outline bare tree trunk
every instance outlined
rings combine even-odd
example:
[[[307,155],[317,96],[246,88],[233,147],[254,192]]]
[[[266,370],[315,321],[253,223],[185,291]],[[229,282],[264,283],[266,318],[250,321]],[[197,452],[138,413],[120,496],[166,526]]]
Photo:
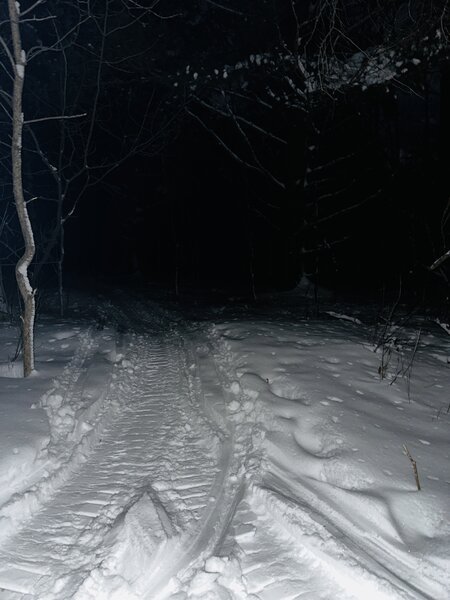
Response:
[[[20,18],[20,10],[19,3],[14,0],[8,0],[8,6],[13,48],[13,57],[14,80],[12,102],[12,147],[11,151],[12,163],[13,190],[15,203],[25,247],[23,256],[19,260],[16,266],[16,278],[24,306],[22,318],[23,344],[23,354],[24,376],[29,376],[34,368],[34,331],[35,309],[35,292],[30,283],[28,275],[28,268],[32,261],[35,253],[35,245],[33,232],[26,203],[24,198],[22,176],[22,150],[23,114],[22,109],[23,90],[26,60],[26,56],[22,46],[19,24]]]

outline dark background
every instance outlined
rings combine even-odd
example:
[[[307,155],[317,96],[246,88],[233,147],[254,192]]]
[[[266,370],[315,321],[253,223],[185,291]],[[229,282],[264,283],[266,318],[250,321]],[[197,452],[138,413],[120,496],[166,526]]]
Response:
[[[117,161],[117,166],[95,185],[84,186],[76,179],[66,206],[83,190],[73,216],[66,221],[64,268],[66,282],[88,277],[159,283],[177,292],[214,287],[253,295],[261,291],[293,289],[303,275],[343,295],[374,293],[381,288],[402,289],[412,298],[431,296],[444,299],[448,293],[447,272],[430,273],[429,265],[448,248],[448,232],[441,221],[449,198],[450,74],[446,41],[434,52],[424,40],[436,37],[433,14],[422,15],[422,3],[341,2],[342,16],[355,46],[348,47],[337,37],[332,53],[341,58],[355,53],[358,46],[369,52],[383,46],[393,53],[392,62],[406,61],[410,69],[391,79],[367,86],[360,83],[311,96],[307,114],[289,99],[261,109],[254,98],[268,98],[268,88],[282,95],[286,81],[282,68],[266,66],[234,72],[232,66],[254,53],[260,55],[291,51],[297,43],[293,5],[303,26],[320,3],[265,2],[225,2],[220,6],[199,0],[186,7],[174,0],[140,15],[118,0],[93,3],[94,20],[72,35],[67,51],[72,114],[86,111],[86,123],[65,123],[74,143],[63,151],[68,172],[77,169],[90,135],[89,161],[96,165]],[[60,52],[40,57],[27,68],[26,114],[33,116],[60,110],[56,101],[64,76]],[[289,141],[282,149],[267,136],[250,132],[250,147],[240,135],[231,119],[206,109],[203,100],[224,110],[226,96],[238,114]],[[99,30],[107,5],[120,29],[109,37],[96,110],[95,127],[89,132],[100,44]],[[32,194],[52,198],[54,184],[33,150],[24,158],[26,187]],[[60,123],[48,122],[34,128],[51,163],[57,163]],[[30,204],[33,225],[44,241],[56,220],[52,203]],[[218,137],[250,163],[253,151],[268,170],[287,184],[283,191],[265,173],[239,164],[218,142]],[[36,274],[38,288],[56,284],[57,245]],[[308,30],[309,41],[301,51],[313,58],[330,27],[326,19]],[[23,28],[24,46],[31,47],[37,37],[49,44],[55,32],[32,25]],[[139,153],[117,152],[129,140],[136,139],[143,114],[148,142]],[[75,2],[54,4],[68,24],[76,17]],[[3,276],[12,276],[11,257],[4,253]],[[12,202],[5,184],[3,201]],[[38,243],[37,264],[44,255]],[[12,235],[18,249],[21,239]],[[221,76],[229,68],[229,79]]]
[[[278,190],[234,161],[198,124],[187,118],[159,156],[148,160],[136,159],[127,161],[114,175],[115,191],[98,190],[82,204],[68,231],[67,268],[81,273],[116,275],[133,275],[174,286],[177,277],[181,287],[237,287],[249,290],[254,282],[257,289],[290,289],[300,280],[299,266],[288,261],[285,243],[286,230],[277,208],[282,202]],[[445,290],[445,284],[427,270],[441,250],[440,222],[449,194],[448,168],[449,104],[444,94],[449,86],[448,70],[434,74],[432,106],[427,107],[425,99],[397,91],[395,97],[375,92],[336,107],[321,149],[321,160],[354,154],[335,168],[329,186],[331,196],[324,210],[333,211],[354,204],[380,190],[372,200],[330,221],[324,231],[330,238],[343,241],[305,256],[304,267],[308,274],[330,288],[343,291],[374,290],[384,285],[396,288],[401,277],[405,288],[420,295],[425,290]],[[314,240],[315,231],[304,234],[311,247],[320,246],[322,230]]]

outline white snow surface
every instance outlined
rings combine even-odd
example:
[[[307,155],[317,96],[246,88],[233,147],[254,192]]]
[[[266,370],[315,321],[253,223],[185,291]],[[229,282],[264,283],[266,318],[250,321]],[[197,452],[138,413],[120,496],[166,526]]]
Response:
[[[3,322],[0,331],[0,600],[138,600],[142,599],[203,600],[448,600],[450,596],[450,452],[449,367],[450,339],[440,323],[423,320],[419,337],[413,327],[404,334],[414,341],[405,349],[398,343],[384,352],[372,343],[361,309],[354,314],[332,307],[319,318],[298,318],[289,311],[268,312],[216,310],[194,319],[178,309],[165,309],[141,297],[122,294],[113,301],[95,298],[99,323],[85,316],[42,319],[36,330],[36,373],[24,380],[14,356],[17,331]],[[420,491],[404,445],[416,464]]]

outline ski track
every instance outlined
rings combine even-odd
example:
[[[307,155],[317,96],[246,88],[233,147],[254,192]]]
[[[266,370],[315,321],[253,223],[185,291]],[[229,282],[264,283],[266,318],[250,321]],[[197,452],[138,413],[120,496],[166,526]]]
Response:
[[[238,558],[246,592],[250,597],[262,600],[295,600],[300,598],[304,600],[356,600],[355,596],[348,595],[335,584],[330,586],[330,577],[326,568],[322,568],[318,561],[303,550],[295,546],[287,535],[282,536],[268,513],[262,513],[260,508],[253,510],[251,498],[242,501],[236,514],[236,529],[233,537],[238,546]]]
[[[178,561],[177,568],[187,566],[208,542],[200,519],[206,515],[207,529],[214,530],[220,511],[209,508],[216,498],[223,500],[222,489],[225,485],[226,472],[230,462],[230,443],[226,445],[226,455],[223,461],[211,430],[206,429],[201,419],[196,419],[183,378],[183,357],[177,340],[134,335],[126,358],[133,367],[111,389],[111,400],[122,404],[123,408],[118,417],[105,429],[101,440],[81,468],[17,534],[6,542],[0,552],[0,589],[14,591],[10,598],[24,597],[61,600],[71,597],[104,558],[102,544],[105,536],[120,515],[147,489],[157,494],[176,530],[180,532],[190,531],[185,558]],[[166,573],[167,578],[177,573]]]

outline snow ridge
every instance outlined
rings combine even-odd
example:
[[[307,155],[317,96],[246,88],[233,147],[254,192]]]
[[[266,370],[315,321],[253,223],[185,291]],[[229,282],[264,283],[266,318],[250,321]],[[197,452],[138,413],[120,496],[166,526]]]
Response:
[[[81,342],[71,361],[64,369],[61,377],[54,381],[54,386],[41,398],[41,405],[46,410],[50,424],[51,438],[47,447],[42,449],[41,454],[45,463],[44,476],[27,491],[14,495],[0,510],[0,541],[4,540],[15,532],[17,528],[39,510],[42,506],[71,475],[86,458],[91,448],[97,441],[108,420],[113,415],[109,402],[109,391],[112,374],[112,365],[109,369],[104,388],[98,398],[83,411],[83,384],[87,376],[89,360],[94,356],[99,344],[91,328],[81,335]]]

